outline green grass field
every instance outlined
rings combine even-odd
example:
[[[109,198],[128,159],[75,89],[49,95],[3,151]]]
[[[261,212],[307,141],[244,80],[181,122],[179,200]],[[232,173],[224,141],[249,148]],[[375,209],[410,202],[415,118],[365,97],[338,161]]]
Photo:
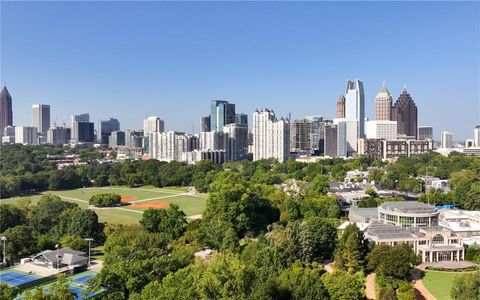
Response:
[[[131,207],[132,205],[137,204],[147,205],[159,201],[177,204],[185,213],[187,217],[199,215],[203,212],[206,204],[207,194],[190,195],[185,193],[186,189],[177,187],[171,188],[158,188],[152,187],[130,188],[123,186],[112,186],[114,187],[91,188],[83,188],[71,190],[57,191],[48,191],[59,196],[64,200],[75,203],[84,208],[89,208],[88,200],[91,196],[100,193],[115,193],[119,194],[123,197],[133,197],[129,205],[124,205],[114,208],[93,208],[99,217],[100,222],[128,224],[137,223],[141,218],[143,211],[147,208]],[[21,198],[4,199],[0,200],[0,203],[9,204],[14,204]],[[36,195],[28,196],[33,203],[39,202],[41,195]]]
[[[453,279],[456,275],[462,274],[463,273],[453,272],[432,271],[427,270],[422,280],[426,288],[439,300],[449,300],[451,299],[450,295],[450,291],[452,287],[452,283]]]

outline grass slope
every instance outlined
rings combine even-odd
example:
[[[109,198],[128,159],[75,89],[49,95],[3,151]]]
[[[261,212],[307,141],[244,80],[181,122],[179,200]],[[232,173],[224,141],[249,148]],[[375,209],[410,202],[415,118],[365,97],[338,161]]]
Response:
[[[451,299],[450,295],[450,291],[452,287],[452,283],[453,279],[456,275],[463,274],[461,273],[453,272],[449,272],[435,271],[427,270],[422,280],[426,288],[439,300],[449,300]]]

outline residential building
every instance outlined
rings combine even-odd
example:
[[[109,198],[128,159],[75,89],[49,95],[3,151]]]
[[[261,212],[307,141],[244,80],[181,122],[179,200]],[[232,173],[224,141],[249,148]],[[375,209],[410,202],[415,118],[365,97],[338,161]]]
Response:
[[[125,132],[125,147],[128,148],[142,148],[143,138],[143,131],[139,131],[127,130]]]
[[[364,95],[363,82],[357,79],[355,81],[349,80],[347,83],[345,98],[345,119],[352,120],[357,120],[357,125],[358,127],[357,132],[358,138],[364,138],[365,136],[364,124],[365,116],[365,100]]]
[[[248,125],[240,123],[232,123],[224,126],[223,131],[225,138],[225,152],[227,161],[236,161],[248,158]]]
[[[312,144],[311,142],[312,124],[308,119],[302,119],[300,120],[294,120],[291,124],[291,128],[290,133],[291,137],[290,146],[290,152],[310,152]]]
[[[442,131],[441,134],[441,148],[452,148],[453,146],[453,134],[447,131]]]
[[[388,120],[386,121],[392,120],[392,97],[389,92],[384,83],[382,88],[380,89],[375,98],[375,119],[378,120]]]
[[[342,95],[337,99],[336,106],[336,118],[345,118],[345,97],[346,96]]]
[[[239,124],[243,124],[248,126],[248,115],[243,113],[237,113],[239,114],[235,114],[235,123]]]
[[[337,125],[330,124],[332,125],[327,125],[325,128],[325,135],[324,139],[325,143],[324,148],[324,155],[326,156],[333,157],[337,156],[337,138],[338,134],[337,129],[338,131]]]
[[[349,157],[353,156],[357,151],[358,138],[358,134],[357,130],[359,129],[358,120],[354,119],[334,119],[333,122],[337,127],[337,156],[345,157]]]
[[[42,104],[36,104],[32,105],[32,123],[33,127],[37,127],[38,133],[42,134],[46,134],[48,130],[50,127],[50,105]]]
[[[474,139],[475,145],[476,147],[480,147],[480,123],[478,126],[477,124],[474,130]]]
[[[15,129],[15,143],[27,145],[27,144],[34,145],[38,144],[37,131],[37,127],[29,126],[16,126]]]
[[[200,150],[205,150],[205,151],[209,150],[213,151],[218,150],[224,150],[225,148],[225,134],[222,130],[222,132],[215,131],[211,131],[209,132],[200,132],[199,137]]]
[[[385,140],[383,139],[378,139],[368,138],[366,139],[359,139],[358,148],[358,154],[360,155],[364,155],[371,158],[375,160],[380,160],[385,158]]]
[[[256,110],[253,115],[253,126],[252,130],[253,134],[253,159],[256,160],[271,158],[275,158],[281,162],[285,162],[289,158],[290,135],[290,120],[282,118],[277,119],[274,112],[268,109],[263,109],[261,110]]]
[[[210,116],[205,116],[207,117],[202,117],[201,120],[200,132],[209,132],[211,131],[210,124],[211,123]]]
[[[83,114],[76,115],[72,115],[70,118],[70,122],[69,124],[70,128],[73,128],[74,124],[74,122],[90,122],[90,120],[89,113],[81,113]]]
[[[433,140],[433,127],[431,126],[419,126],[418,129],[418,137],[417,135],[418,140]]]
[[[210,130],[213,131],[219,131],[219,132],[223,131],[223,126],[227,124],[236,123],[235,104],[222,100],[212,100],[210,106],[211,113],[210,114]]]
[[[417,138],[418,131],[417,128],[418,113],[416,105],[412,98],[405,88],[402,93],[397,100],[392,109],[392,120],[397,121],[397,129],[398,135],[411,136]]]
[[[68,144],[70,139],[71,131],[71,129],[69,128],[57,126],[50,127],[47,133],[47,143],[55,145],[61,145]]]
[[[9,92],[6,87],[5,85],[0,93],[0,132],[3,132],[4,128],[8,126],[13,126],[13,117],[12,102],[12,98]]]
[[[397,122],[395,121],[388,120],[382,119],[384,120],[366,121],[366,139],[397,139]],[[378,111],[378,106],[377,109]]]
[[[99,120],[98,125],[97,139],[99,143],[104,145],[109,144],[109,137],[112,132],[121,130],[120,129],[120,123],[118,119],[112,118],[108,118],[110,119],[103,120]]]
[[[0,142],[4,143],[13,144],[15,143],[15,127],[9,125],[3,128],[2,141]]]
[[[120,146],[125,146],[125,132],[123,131],[112,131],[108,137],[108,147],[114,149]]]
[[[184,153],[192,151],[198,149],[198,137],[194,135],[186,134],[182,132],[168,131],[166,132],[154,132],[149,134],[150,146],[149,157],[151,158],[169,162],[170,161],[182,161],[185,159]]]
[[[386,159],[397,158],[403,156],[413,156],[420,155],[426,153],[431,150],[433,145],[431,141],[427,140],[423,141],[417,140],[412,140],[398,139],[394,140],[376,139],[360,139],[358,145],[358,154],[367,156],[373,159]]]
[[[159,118],[161,117],[155,116],[151,116],[144,119],[143,127],[144,135],[144,136],[148,136],[150,133],[159,132],[163,132],[165,131],[164,126],[164,121]]]
[[[72,139],[74,143],[94,143],[95,141],[94,123],[90,122],[83,122],[74,121],[73,126],[71,130],[71,139]]]
[[[311,145],[311,149],[316,150],[320,155],[324,155],[325,141],[325,127],[328,125],[332,125],[333,121],[325,118],[321,116],[308,116],[304,118],[309,121],[310,121],[311,125],[311,131],[310,135]]]

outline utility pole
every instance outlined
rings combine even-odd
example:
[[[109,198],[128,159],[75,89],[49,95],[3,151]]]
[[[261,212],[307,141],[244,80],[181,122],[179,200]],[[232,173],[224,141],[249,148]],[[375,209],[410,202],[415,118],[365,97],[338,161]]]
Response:
[[[86,238],[83,240],[88,241],[89,248],[88,253],[88,269],[87,267],[88,271],[90,269],[91,259],[91,243],[93,240],[93,238]]]

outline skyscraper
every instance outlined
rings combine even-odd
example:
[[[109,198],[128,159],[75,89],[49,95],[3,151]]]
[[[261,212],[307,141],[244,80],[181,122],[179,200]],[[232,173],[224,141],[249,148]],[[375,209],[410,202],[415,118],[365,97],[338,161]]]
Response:
[[[237,113],[239,114],[235,114],[235,123],[240,124],[248,125],[248,115],[243,113]]]
[[[144,120],[143,126],[144,132],[144,136],[148,136],[149,133],[158,132],[163,132],[165,131],[164,126],[164,121],[159,118],[161,117],[155,116],[151,116],[145,119]]]
[[[120,129],[120,124],[118,120],[119,119],[112,118],[108,118],[110,119],[103,120],[99,120],[98,125],[97,140],[102,144],[109,144],[109,137],[112,132],[121,130]]]
[[[325,139],[324,148],[324,155],[326,156],[333,157],[337,156],[337,140],[338,134],[337,129],[338,131],[337,125],[332,124],[325,127],[325,132],[324,141]]]
[[[225,144],[226,160],[229,161],[236,161],[247,158],[248,148],[248,128],[247,124],[237,123],[232,123],[224,126]]]
[[[94,125],[94,123],[88,122],[81,122],[75,121],[73,122],[73,126],[71,129],[71,138],[74,142],[79,143],[91,143],[95,142]]]
[[[253,115],[253,126],[252,130],[253,134],[253,159],[256,160],[271,158],[275,158],[281,162],[285,162],[289,158],[290,135],[290,123],[288,119],[281,118],[277,119],[273,111],[268,109],[264,109],[260,110],[256,110]]]
[[[375,98],[375,119],[378,120],[392,120],[392,98],[388,90],[385,86],[385,82],[382,88],[380,89]]]
[[[33,127],[37,127],[39,135],[40,134],[45,134],[47,133],[49,128],[50,128],[50,105],[42,104],[35,104],[33,105],[32,106],[32,123]]]
[[[81,113],[83,114],[76,115],[72,115],[70,119],[70,128],[73,128],[74,124],[74,122],[90,122],[89,113]],[[73,136],[73,131],[72,134]]]
[[[433,127],[431,126],[419,126],[418,129],[418,140],[425,140],[430,139],[428,140],[433,140]]]
[[[29,144],[34,145],[38,144],[37,127],[25,126],[19,126],[15,127],[15,143],[24,144],[24,145]]]
[[[397,131],[399,135],[412,136],[417,138],[417,107],[412,98],[405,88],[394,105],[392,109],[392,119],[397,122]]]
[[[7,89],[5,85],[4,87],[0,93],[0,132],[3,133],[3,129],[7,126],[13,126],[13,119],[12,102],[12,98]]]
[[[50,128],[49,129],[47,133],[47,142],[54,145],[64,144],[68,144],[70,137],[71,129],[64,127],[55,126]]]
[[[108,137],[108,142],[109,148],[111,148],[113,149],[120,146],[125,146],[125,132],[123,131],[112,131]]]
[[[358,121],[358,128],[357,133],[359,138],[364,138],[365,136],[364,126],[365,114],[365,100],[364,95],[363,82],[357,79],[355,81],[349,80],[347,83],[345,99],[345,119]]]
[[[341,95],[338,99],[336,103],[336,118],[345,118],[345,96],[343,95]]]
[[[307,116],[304,118],[311,122],[311,135],[310,139],[311,141],[311,149],[318,150],[318,154],[324,154],[325,131],[325,127],[330,124],[333,124],[331,120],[326,119],[321,116]]]
[[[235,104],[229,103],[228,101],[220,100],[211,100],[210,127],[210,131],[223,131],[223,126],[227,124],[234,123],[236,118],[235,115]]]
[[[366,121],[366,139],[381,139],[392,140],[397,139],[397,122],[388,120],[376,120],[372,121]]]
[[[480,147],[480,123],[478,126],[477,124],[474,130],[474,142],[476,147]]]
[[[441,147],[444,148],[452,148],[453,146],[453,134],[449,132],[445,131],[442,131],[441,134]]]
[[[293,120],[291,127],[291,135],[290,152],[303,152],[311,150],[311,134],[312,122],[307,119],[302,119],[300,120]]]
[[[210,124],[211,123],[210,116],[204,116],[206,117],[202,117],[201,120],[200,132],[209,132],[211,131]]]

